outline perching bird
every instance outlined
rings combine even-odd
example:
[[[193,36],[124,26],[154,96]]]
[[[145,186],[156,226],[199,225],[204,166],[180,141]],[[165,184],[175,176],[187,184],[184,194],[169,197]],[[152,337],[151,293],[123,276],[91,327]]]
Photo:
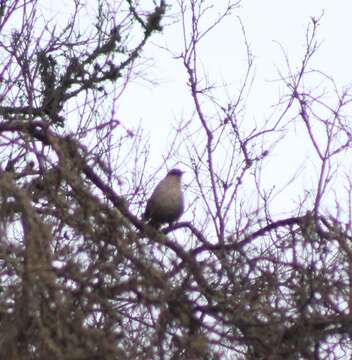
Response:
[[[158,228],[164,223],[171,223],[179,219],[184,210],[184,199],[181,187],[181,179],[183,172],[178,169],[171,169],[165,178],[159,182],[147,203],[145,212],[142,219],[146,220],[150,219],[150,225]]]

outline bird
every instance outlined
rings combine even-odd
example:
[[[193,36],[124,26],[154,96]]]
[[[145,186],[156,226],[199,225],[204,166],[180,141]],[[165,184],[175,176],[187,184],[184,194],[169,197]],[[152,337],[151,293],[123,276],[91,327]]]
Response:
[[[184,211],[184,197],[181,186],[181,179],[184,172],[178,169],[172,169],[167,174],[165,178],[161,180],[154,190],[151,196],[147,202],[146,208],[143,217],[144,221],[150,220],[148,224],[159,229],[162,224],[167,223],[171,226],[173,222],[179,219]]]

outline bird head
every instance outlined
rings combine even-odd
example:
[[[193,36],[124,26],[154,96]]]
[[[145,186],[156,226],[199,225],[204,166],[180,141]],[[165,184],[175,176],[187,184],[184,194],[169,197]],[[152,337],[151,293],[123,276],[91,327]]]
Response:
[[[167,176],[175,176],[180,177],[182,176],[184,172],[178,169],[174,169],[170,170],[167,174]]]

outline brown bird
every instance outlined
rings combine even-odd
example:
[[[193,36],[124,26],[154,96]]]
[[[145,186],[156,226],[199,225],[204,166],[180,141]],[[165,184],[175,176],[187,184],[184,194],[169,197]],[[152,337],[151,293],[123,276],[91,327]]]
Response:
[[[175,221],[179,219],[184,210],[184,199],[181,187],[181,179],[183,172],[178,169],[173,169],[168,172],[166,177],[162,180],[159,183],[154,190],[150,198],[147,202],[146,208],[142,218],[145,220],[150,220],[150,225],[159,228],[164,223],[169,223],[170,225]]]

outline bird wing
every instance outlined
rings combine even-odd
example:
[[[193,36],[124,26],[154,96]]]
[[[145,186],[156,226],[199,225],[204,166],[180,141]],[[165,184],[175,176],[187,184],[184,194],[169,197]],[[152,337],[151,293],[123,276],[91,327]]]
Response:
[[[151,201],[151,197],[147,202],[146,208],[144,214],[143,213],[143,218],[144,220],[148,220],[150,218],[151,214],[150,215]]]

